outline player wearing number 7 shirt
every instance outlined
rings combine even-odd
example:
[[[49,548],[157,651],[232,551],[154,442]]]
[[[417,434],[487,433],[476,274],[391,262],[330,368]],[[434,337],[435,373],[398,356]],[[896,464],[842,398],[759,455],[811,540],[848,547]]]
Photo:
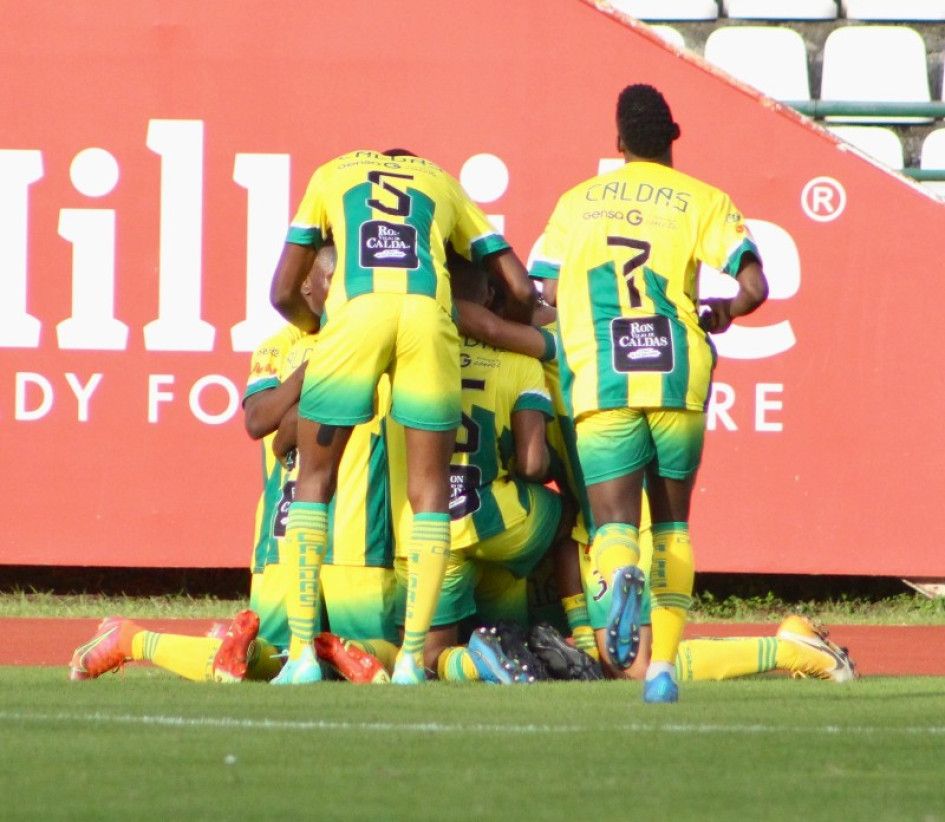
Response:
[[[546,229],[539,260],[531,274],[551,281],[559,312],[559,367],[568,410],[576,424],[578,453],[595,527],[591,553],[599,571],[615,588],[608,620],[608,652],[615,664],[626,669],[632,662],[639,640],[639,608],[644,578],[639,566],[638,538],[642,485],[646,477],[653,523],[654,554],[651,573],[653,649],[644,690],[645,702],[675,702],[678,696],[673,667],[692,593],[693,559],[689,530],[690,495],[703,448],[705,413],[716,356],[707,332],[723,332],[734,318],[754,311],[768,296],[759,253],[738,209],[723,191],[672,168],[672,143],[681,134],[661,93],[649,85],[631,85],[620,93],[617,108],[618,147],[627,163],[619,169],[581,183],[560,198]],[[734,298],[706,301],[707,312],[700,321],[698,310],[698,268],[701,261],[734,277],[739,287]]]
[[[422,650],[439,595],[450,543],[449,465],[461,412],[458,334],[451,318],[452,303],[445,261],[447,242],[465,258],[480,262],[509,286],[515,317],[528,321],[537,297],[523,265],[462,190],[457,181],[432,162],[402,150],[383,152],[360,150],[340,156],[316,169],[291,225],[270,291],[273,304],[289,321],[308,330],[317,319],[299,295],[299,285],[310,269],[318,248],[331,239],[337,250],[337,265],[325,303],[325,316],[306,372],[300,401],[297,437],[300,458],[295,500],[290,506],[284,548],[293,571],[287,604],[291,637],[288,660],[276,684],[296,684],[317,681],[321,675],[310,646],[319,594],[319,570],[326,551],[328,502],[334,490],[338,466],[353,426],[372,419],[375,387],[382,373],[391,374],[392,418],[406,427],[408,497],[414,517],[408,555],[408,591],[403,643],[391,681],[410,685],[424,680]]]

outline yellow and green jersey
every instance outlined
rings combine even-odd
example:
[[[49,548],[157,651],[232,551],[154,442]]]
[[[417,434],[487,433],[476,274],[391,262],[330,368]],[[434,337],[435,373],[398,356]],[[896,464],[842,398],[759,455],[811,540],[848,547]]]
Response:
[[[337,250],[337,263],[326,300],[326,314],[330,320],[333,308],[361,294],[375,292],[425,295],[435,299],[449,312],[452,304],[444,247],[448,241],[459,254],[474,261],[509,247],[503,238],[493,230],[483,212],[468,198],[456,180],[436,165],[423,158],[404,155],[392,158],[375,151],[361,150],[345,154],[319,167],[312,176],[286,238],[289,243],[317,247],[332,239]]]
[[[564,392],[572,419],[599,409],[634,407],[705,409],[715,358],[714,349],[698,321],[698,273],[700,261],[735,277],[746,252],[761,257],[740,213],[726,194],[706,183],[659,163],[633,161],[610,173],[591,178],[565,193],[559,200],[546,229],[532,276],[558,279],[559,361]]]
[[[251,568],[253,573],[260,573],[277,549],[272,533],[273,517],[281,496],[282,478],[281,466],[273,454],[271,446],[276,432],[272,432],[261,440],[263,490],[257,504],[254,529],[254,544]],[[252,355],[249,375],[242,401],[262,391],[274,388],[279,384],[284,361],[295,343],[304,336],[304,332],[290,323],[260,344]]]
[[[457,549],[467,547],[503,532],[523,521],[531,510],[524,481],[509,472],[515,451],[511,422],[513,413],[523,410],[538,410],[550,419],[552,410],[540,363],[533,358],[497,349],[472,339],[463,338],[460,356],[462,379],[462,420],[450,466],[451,495],[449,509],[451,517],[451,547]],[[398,536],[410,535],[411,519],[406,497],[406,462],[402,428],[391,422],[390,464],[393,502]]]

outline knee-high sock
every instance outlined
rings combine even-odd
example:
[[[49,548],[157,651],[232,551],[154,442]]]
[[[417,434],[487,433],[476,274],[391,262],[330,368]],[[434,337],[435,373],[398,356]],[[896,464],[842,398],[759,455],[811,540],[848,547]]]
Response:
[[[223,640],[216,638],[191,636],[154,632],[143,630],[133,636],[131,646],[131,658],[137,660],[147,660],[155,665],[192,681],[213,681],[213,660]]]
[[[561,601],[575,646],[584,651],[594,659],[599,659],[599,654],[596,643],[596,637],[589,618],[585,593],[580,593],[570,596],[562,597]]]
[[[248,654],[246,679],[252,681],[270,681],[280,672],[283,662],[277,648],[262,638],[257,636]]]
[[[637,565],[640,559],[638,528],[625,523],[613,522],[601,525],[597,530],[591,546],[591,555],[598,570],[609,586],[617,569],[629,565]]]
[[[412,532],[407,564],[408,584],[404,631],[403,651],[417,656],[418,661],[422,662],[422,651],[438,602],[450,548],[450,522],[448,513],[432,512],[423,512],[414,515]]]
[[[650,579],[652,598],[652,614],[653,644],[651,657],[652,663],[674,666],[688,611],[691,605],[694,575],[693,555],[687,522],[653,524],[653,555]]]
[[[472,657],[465,647],[459,646],[445,649],[438,658],[437,665],[438,678],[444,681],[459,682],[478,681],[480,677]]]
[[[677,679],[686,681],[723,680],[767,672],[778,668],[778,639],[774,637],[736,637],[730,638],[685,640],[680,643],[676,663]]]
[[[293,659],[298,657],[304,647],[311,644],[316,630],[316,614],[320,604],[319,589],[320,566],[327,550],[327,505],[322,503],[297,502],[290,504],[285,538],[281,547],[282,552],[281,561],[288,569],[287,615],[290,634],[289,658]]]

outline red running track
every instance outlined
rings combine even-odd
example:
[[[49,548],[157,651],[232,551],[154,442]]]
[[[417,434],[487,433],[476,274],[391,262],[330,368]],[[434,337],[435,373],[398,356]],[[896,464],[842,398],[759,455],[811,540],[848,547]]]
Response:
[[[872,676],[933,675],[945,677],[945,626],[893,626],[839,625],[831,628],[831,639],[848,648],[861,675]],[[97,619],[8,618],[0,620],[0,665],[67,666],[73,650],[92,636],[98,623]],[[687,637],[702,636],[743,636],[774,635],[778,624],[704,623],[687,626]],[[212,620],[136,620],[147,629],[201,635],[212,625]]]

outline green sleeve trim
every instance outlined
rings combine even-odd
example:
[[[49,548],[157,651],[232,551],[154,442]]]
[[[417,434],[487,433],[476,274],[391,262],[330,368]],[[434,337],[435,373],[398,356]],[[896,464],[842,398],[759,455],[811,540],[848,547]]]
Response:
[[[525,410],[534,410],[540,412],[549,418],[553,418],[553,412],[550,398],[548,395],[535,391],[529,391],[520,395],[513,406],[512,413]]]
[[[491,254],[510,249],[511,247],[505,239],[499,234],[492,233],[485,235],[476,239],[471,243],[470,250],[473,262],[480,263],[483,259]]]
[[[286,242],[299,245],[313,247],[317,249],[324,245],[324,240],[318,227],[308,227],[290,226],[286,238]]]
[[[529,272],[529,276],[534,279],[551,280],[558,280],[561,265],[547,261],[539,260],[534,262],[532,267]]]
[[[761,256],[755,243],[751,240],[745,239],[735,250],[729,257],[722,271],[731,276],[736,277],[741,267],[741,260],[746,253],[752,253],[760,262]]]
[[[245,402],[248,398],[265,390],[269,390],[280,386],[280,381],[274,377],[269,377],[256,380],[249,384],[246,388],[243,395],[242,402]]]
[[[543,354],[540,358],[540,362],[546,362],[554,360],[557,354],[557,342],[554,334],[544,328],[537,329],[542,336],[545,346],[545,350]]]

